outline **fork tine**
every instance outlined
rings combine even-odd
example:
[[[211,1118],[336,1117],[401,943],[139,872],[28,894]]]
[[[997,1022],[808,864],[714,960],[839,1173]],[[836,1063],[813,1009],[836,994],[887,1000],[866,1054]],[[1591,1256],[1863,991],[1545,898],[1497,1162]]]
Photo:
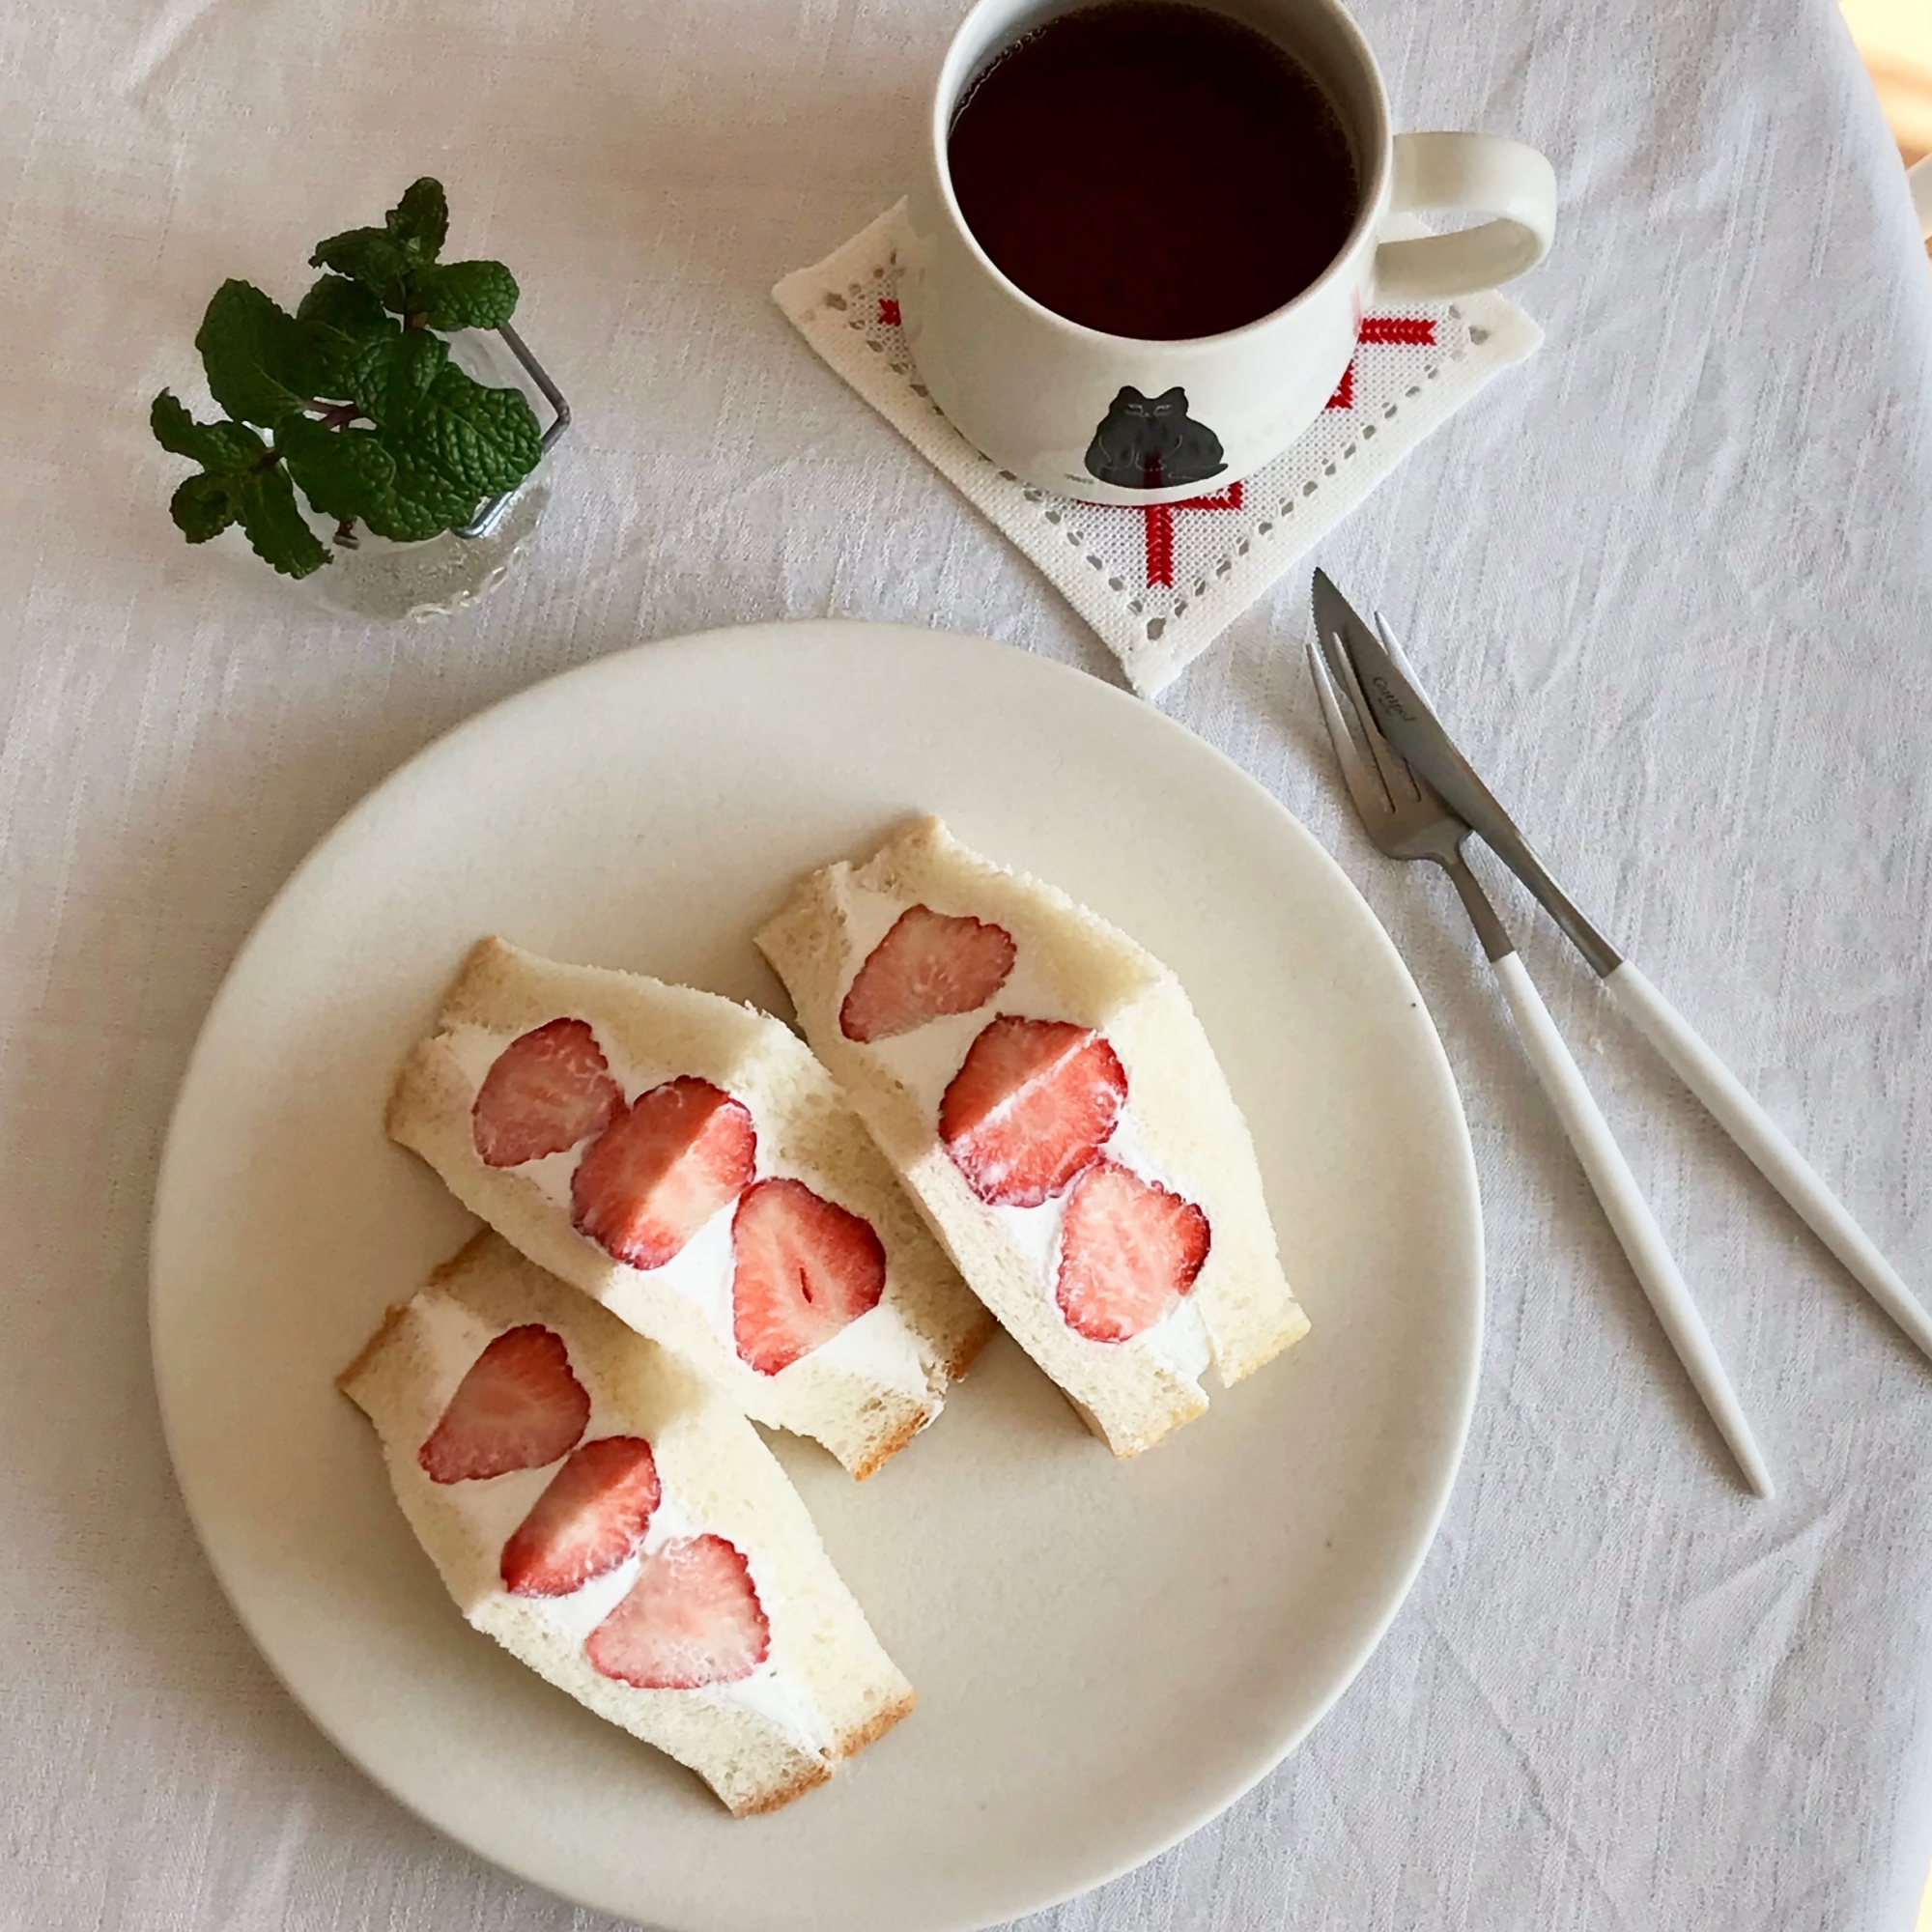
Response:
[[[1382,733],[1361,687],[1354,664],[1341,639],[1320,639],[1330,670],[1347,696],[1361,730],[1362,740],[1375,762],[1392,809],[1404,799],[1423,797],[1423,783]]]
[[[1391,815],[1395,805],[1376,769],[1358,748],[1342,707],[1344,701],[1337,690],[1321,645],[1313,640],[1307,646],[1311,671],[1325,723],[1350,797],[1358,813],[1369,823]]]

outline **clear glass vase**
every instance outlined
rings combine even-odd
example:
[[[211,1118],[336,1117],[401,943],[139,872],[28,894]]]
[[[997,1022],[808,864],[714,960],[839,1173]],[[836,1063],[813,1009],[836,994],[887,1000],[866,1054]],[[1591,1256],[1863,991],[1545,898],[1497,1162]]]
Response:
[[[489,535],[466,539],[447,531],[420,543],[396,543],[358,528],[354,546],[337,539],[332,526],[322,520],[316,527],[334,554],[334,560],[306,581],[325,608],[347,615],[427,620],[474,605],[503,581],[539,522],[550,496],[541,464],[517,493],[502,520]]]
[[[335,559],[303,582],[325,608],[347,615],[427,620],[474,605],[504,580],[537,526],[550,498],[548,476],[552,447],[570,419],[567,404],[512,331],[503,331],[466,330],[449,337],[450,360],[485,385],[519,388],[543,419],[547,410],[553,419],[544,436],[545,456],[496,515],[487,504],[465,535],[451,530],[418,543],[396,543],[358,527],[343,540],[331,520],[310,515],[311,524]]]

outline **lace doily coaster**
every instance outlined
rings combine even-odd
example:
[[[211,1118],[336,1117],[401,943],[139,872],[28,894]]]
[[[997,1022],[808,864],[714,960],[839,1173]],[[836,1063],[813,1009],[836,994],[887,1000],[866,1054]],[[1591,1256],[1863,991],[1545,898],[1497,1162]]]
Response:
[[[1035,561],[1117,655],[1136,691],[1153,697],[1238,614],[1366,496],[1402,457],[1502,368],[1528,355],[1543,338],[1536,323],[1492,292],[1371,313],[1363,321],[1360,348],[1323,415],[1274,463],[1219,492],[1167,506],[1098,507],[1027,484],[992,464],[954,431],[920,383],[903,339],[895,290],[903,204],[898,204],[815,266],[790,273],[772,291],[779,305],[819,355]],[[1428,232],[1419,222],[1390,223],[1392,240]]]

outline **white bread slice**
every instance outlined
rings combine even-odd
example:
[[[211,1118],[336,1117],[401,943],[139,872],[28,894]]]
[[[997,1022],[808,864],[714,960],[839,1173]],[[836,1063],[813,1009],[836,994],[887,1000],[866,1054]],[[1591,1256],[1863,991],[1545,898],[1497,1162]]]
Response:
[[[970,1285],[1120,1457],[1137,1454],[1208,1406],[1198,1377],[1210,1358],[1224,1384],[1245,1377],[1305,1334],[1308,1323],[1283,1277],[1250,1135],[1203,1029],[1176,977],[1131,940],[1051,886],[1010,871],[960,845],[936,817],[906,828],[861,867],[838,863],[810,875],[755,940],[791,992],[803,1030],[926,1214]],[[1212,1239],[1191,1292],[1169,1319],[1126,1341],[1095,1341],[1067,1325],[1054,1297],[1065,1199],[1024,1208],[990,1207],[976,1194],[937,1135],[940,1098],[979,1035],[998,1013],[1067,1022],[1104,1034],[1126,1072],[1127,1107],[1104,1152],[1205,1209]],[[1013,940],[1010,977],[975,1011],[935,1018],[903,1035],[864,1043],[844,1037],[840,1009],[863,964],[906,906],[996,923]]]
[[[386,1117],[389,1134],[429,1160],[459,1199],[532,1260],[610,1308],[635,1329],[686,1357],[748,1416],[820,1440],[857,1478],[868,1475],[938,1415],[948,1385],[963,1374],[992,1330],[992,1319],[960,1281],[826,1071],[782,1022],[716,995],[617,971],[554,964],[493,937],[475,946],[445,999],[436,1034],[415,1048],[400,1072]],[[723,1209],[668,1266],[644,1270],[625,1264],[573,1226],[568,1180],[582,1147],[516,1168],[485,1165],[472,1135],[471,1110],[487,1069],[511,1039],[562,1015],[589,1024],[627,1100],[673,1076],[698,1075],[749,1107],[757,1132],[757,1177],[791,1176],[870,1225],[886,1253],[886,1283],[879,1302],[824,1344],[770,1376],[741,1360],[732,1336],[732,1212]]]
[[[752,1425],[687,1367],[487,1232],[478,1235],[408,1304],[396,1306],[338,1383],[377,1427],[398,1502],[467,1620],[579,1702],[697,1772],[736,1816],[776,1808],[827,1779],[835,1763],[881,1735],[913,1708],[914,1696],[831,1564],[802,1501]],[[613,1435],[642,1435],[650,1444],[663,1492],[643,1549],[672,1535],[722,1535],[744,1554],[769,1625],[770,1656],[744,1681],[694,1689],[639,1689],[598,1672],[587,1660],[583,1638],[629,1588],[638,1558],[563,1599],[509,1595],[498,1573],[502,1546],[561,1464],[440,1485],[427,1476],[417,1458],[467,1370],[497,1334],[533,1321],[563,1339],[572,1372],[592,1398],[583,1442]]]

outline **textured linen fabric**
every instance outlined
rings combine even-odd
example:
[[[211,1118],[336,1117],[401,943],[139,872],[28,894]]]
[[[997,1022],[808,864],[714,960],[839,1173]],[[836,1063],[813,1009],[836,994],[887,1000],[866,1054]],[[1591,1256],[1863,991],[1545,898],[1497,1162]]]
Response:
[[[216,1591],[173,1488],[156,1428],[144,1324],[145,1229],[170,1098],[221,970],[290,867],[339,813],[409,753],[483,703],[624,643],[730,621],[840,613],[980,631],[1116,677],[1101,643],[987,524],[799,342],[766,293],[899,193],[954,6],[924,0],[740,0],[729,6],[425,0],[71,0],[0,14],[0,1925],[48,1928],[559,1928],[595,1922],[440,1840],[351,1770],[270,1680]],[[1556,160],[1564,210],[1555,254],[1520,287],[1546,347],[1415,452],[1318,558],[1400,628],[1448,717],[1569,882],[1787,1125],[1910,1280],[1932,1285],[1926,947],[1932,874],[1932,295],[1893,152],[1828,0],[1505,0],[1482,10],[1359,0],[1404,127],[1480,126],[1535,141]],[[1302,668],[1303,587],[1289,580],[1248,611],[1162,700],[1302,814],[1381,912],[1430,1000],[1465,1095],[1486,1193],[1490,1309],[1477,1418],[1442,1533],[1388,1639],[1305,1747],[1223,1818],[1138,1872],[1026,1922],[1028,1932],[1906,1928],[1932,1844],[1932,1376],[1651,1059],[1514,888],[1500,895],[1698,1293],[1783,1487],[1772,1505],[1746,1499],[1619,1259],[1442,883],[1379,862],[1345,813]],[[578,408],[548,518],[513,580],[478,610],[417,629],[330,616],[227,540],[190,552],[162,509],[179,469],[147,440],[145,404],[164,382],[195,394],[189,343],[203,301],[228,272],[292,298],[314,238],[377,213],[425,169],[449,184],[459,250],[507,257],[528,291],[521,323]]]

